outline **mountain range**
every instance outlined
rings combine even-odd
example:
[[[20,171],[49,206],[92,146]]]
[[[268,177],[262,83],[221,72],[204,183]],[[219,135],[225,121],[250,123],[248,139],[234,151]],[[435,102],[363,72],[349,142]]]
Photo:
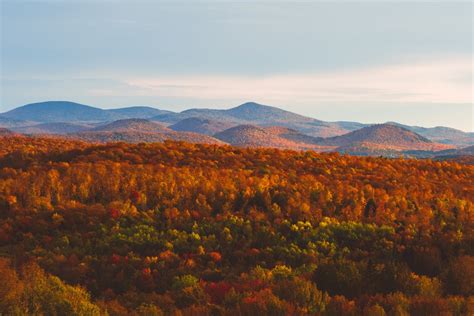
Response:
[[[150,121],[145,119],[124,119],[119,120],[77,133],[69,133],[68,137],[78,138],[89,141],[104,142],[122,141],[134,143],[141,142],[161,142],[166,140],[185,141],[195,143],[220,144],[225,144],[214,137],[203,134],[188,132],[177,132],[159,123]]]
[[[135,142],[160,142],[168,139],[199,143],[224,144],[247,147],[270,147],[299,150],[336,151],[360,155],[380,155],[395,156],[402,155],[431,156],[435,153],[449,150],[458,152],[461,148],[474,145],[474,133],[468,133],[448,127],[437,127],[429,128],[405,125],[394,122],[388,122],[384,124],[364,124],[356,122],[327,122],[293,113],[275,107],[249,102],[230,109],[191,109],[180,112],[167,111],[145,106],[136,106],[106,110],[88,105],[65,101],[49,101],[38,103],[28,104],[4,113],[0,114],[0,127],[22,134],[54,134],[91,141],[104,142],[116,141]]]

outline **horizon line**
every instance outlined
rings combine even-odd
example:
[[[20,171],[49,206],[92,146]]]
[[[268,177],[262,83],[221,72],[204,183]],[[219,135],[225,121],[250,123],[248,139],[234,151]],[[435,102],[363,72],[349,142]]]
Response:
[[[368,125],[386,124],[395,123],[411,127],[432,128],[449,128],[470,134],[474,134],[474,131],[467,131],[463,129],[445,125],[433,125],[427,126],[417,125],[413,125],[392,120],[373,122],[364,122],[353,120],[321,120],[315,117],[303,114],[285,109],[278,106],[269,105],[253,101],[247,101],[234,106],[223,108],[197,107],[193,107],[187,108],[181,111],[176,111],[145,104],[137,105],[127,105],[120,107],[109,108],[96,105],[84,104],[86,103],[67,100],[45,100],[47,101],[42,101],[27,103],[10,109],[4,112],[0,112],[0,116],[9,112],[26,106],[44,103],[55,102],[73,103],[106,111],[138,107],[145,107],[175,113],[181,113],[190,110],[211,110],[224,111],[236,108],[245,104],[253,103],[260,106],[264,106],[273,108],[313,119],[331,123],[344,122],[350,122]],[[455,103],[459,105],[468,105],[468,102],[462,103]],[[433,104],[445,104],[443,103],[437,103],[433,102]],[[407,103],[413,103],[412,101]]]

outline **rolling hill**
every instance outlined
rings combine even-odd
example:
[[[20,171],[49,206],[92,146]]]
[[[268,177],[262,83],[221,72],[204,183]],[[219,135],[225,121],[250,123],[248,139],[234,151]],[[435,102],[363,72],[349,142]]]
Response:
[[[226,115],[242,120],[249,121],[254,121],[262,123],[287,122],[323,122],[318,120],[297,114],[284,110],[274,107],[260,104],[253,102],[248,102],[243,104],[225,111]]]
[[[161,115],[152,118],[152,119],[170,124],[174,124],[185,119],[194,118],[198,118],[221,122],[234,125],[279,126],[290,128],[312,136],[328,137],[343,134],[353,130],[360,123],[354,123],[357,125],[352,125],[347,122],[326,122],[297,114],[274,107],[263,105],[253,102],[248,102],[233,108],[224,110],[208,109],[192,109],[181,112]]]
[[[5,128],[24,127],[22,126],[34,125],[35,123],[33,122],[15,119],[4,117],[0,114],[0,127]]]
[[[202,118],[195,117],[191,117],[178,122],[175,124],[169,126],[170,129],[177,131],[185,131],[198,133],[208,135],[213,135],[217,133],[225,130],[236,125],[227,121],[220,121]]]
[[[80,124],[76,123],[56,122],[49,123],[44,123],[28,126],[12,128],[15,132],[26,134],[58,134],[60,135],[84,131],[92,128],[94,125]]]
[[[230,142],[242,146],[263,146],[284,148],[324,150],[337,147],[339,151],[354,153],[368,153],[377,154],[381,152],[424,151],[429,155],[428,151],[448,149],[453,146],[464,147],[474,144],[474,134],[445,127],[426,128],[415,126],[408,126],[393,122],[380,125],[370,125],[354,122],[343,121],[337,122],[326,122],[273,107],[252,102],[248,102],[229,109],[190,109],[177,113],[144,106],[137,106],[107,110],[68,101],[50,101],[25,105],[0,115],[0,126],[22,133],[31,134],[75,134],[85,132],[91,137],[112,139],[120,138],[119,133],[126,135],[125,140],[144,139],[180,138],[203,141],[216,142],[211,136],[216,134],[223,139],[230,137]],[[106,131],[114,135],[105,137]],[[150,134],[166,134],[166,136],[160,135],[151,136]]]
[[[49,101],[47,102],[35,103],[22,106],[2,114],[0,115],[5,118],[38,122],[74,122],[107,121],[119,119],[120,115],[97,108],[86,105],[65,101]]]
[[[474,145],[474,133],[468,133],[452,128],[440,126],[428,128],[424,127],[416,126],[409,126],[394,122],[388,122],[388,124],[399,126],[414,132],[427,138],[433,141],[446,144],[450,144],[460,146],[467,146]]]
[[[90,130],[77,133],[72,133],[67,136],[84,140],[98,142],[115,142],[120,141],[133,143],[148,142],[162,142],[166,140],[186,141],[193,143],[218,144],[224,144],[223,142],[210,136],[196,133],[186,132],[176,132],[158,123],[149,121],[145,119],[126,119],[115,121],[111,123],[96,127]]]
[[[251,147],[263,147],[267,146],[274,147],[283,147],[282,141],[279,137],[268,132],[263,128],[251,125],[239,125],[213,135],[214,137],[232,145],[236,146]]]
[[[265,127],[266,131],[285,139],[291,141],[299,143],[303,143],[307,144],[316,145],[319,141],[323,139],[324,138],[319,137],[315,137],[311,136],[301,133],[296,130],[284,127],[276,126],[271,126],[269,127]]]
[[[132,106],[130,107],[122,108],[106,110],[108,112],[114,113],[119,115],[125,118],[136,118],[147,119],[151,118],[155,116],[171,113],[173,113],[173,112],[154,108],[147,106]]]
[[[12,131],[5,128],[0,128],[0,136],[9,136],[14,134],[14,132],[12,132]]]
[[[234,146],[245,147],[266,147],[301,150],[312,150],[319,151],[330,150],[331,147],[317,145],[314,138],[286,128],[278,127],[261,127],[250,125],[238,125],[214,135],[214,137]]]
[[[128,131],[132,131],[152,133],[164,133],[171,132],[171,130],[161,124],[144,119],[122,119],[103,125],[91,129],[92,132],[111,132]]]
[[[167,140],[182,141],[192,143],[213,144],[224,145],[225,143],[212,137],[205,135],[194,133],[182,132],[160,133],[133,131],[101,131],[96,132],[92,131],[82,132],[68,135],[69,138],[78,139],[88,141],[104,143],[115,142],[140,143],[145,142],[162,142]]]
[[[19,121],[28,121],[44,123],[57,122],[100,122],[131,118],[149,118],[158,115],[172,112],[166,111],[144,106],[126,107],[126,108],[106,110],[91,106],[67,101],[48,101],[36,103],[28,104],[4,113],[0,114],[0,125],[2,120]]]
[[[418,150],[437,151],[451,148],[452,146],[444,144],[435,143],[424,137],[402,127],[391,124],[379,124],[366,127],[344,135],[320,140],[318,144],[330,146],[337,146],[338,151],[353,153],[374,153],[388,151],[394,151],[396,152],[410,150]]]
[[[433,158],[434,157],[451,157],[470,156],[474,156],[474,146],[470,146],[466,147],[460,148],[455,148],[443,150],[432,153]]]

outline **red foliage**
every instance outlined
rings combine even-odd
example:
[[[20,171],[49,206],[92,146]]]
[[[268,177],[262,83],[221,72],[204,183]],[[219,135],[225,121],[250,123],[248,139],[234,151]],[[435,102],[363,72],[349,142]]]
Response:
[[[150,277],[151,275],[151,269],[149,268],[146,268],[142,269],[142,276],[145,277]]]
[[[251,257],[256,256],[259,254],[260,254],[260,250],[256,248],[252,248],[248,250],[246,254],[246,255]]]
[[[222,259],[222,255],[218,252],[210,252],[209,255],[212,260],[217,263],[218,261],[219,263]]]
[[[122,258],[121,257],[120,255],[114,254],[113,254],[111,258],[111,262],[114,264],[118,264],[120,263]]]
[[[232,287],[229,283],[225,282],[210,282],[205,285],[205,290],[207,294],[211,297],[212,302],[216,304],[220,304],[224,299],[226,295],[230,290]]]
[[[112,219],[116,219],[120,217],[120,211],[116,209],[110,209],[109,212],[109,214]]]
[[[46,236],[43,236],[43,242],[46,244],[52,243],[50,242],[54,239],[50,236],[48,235],[44,235]]]
[[[236,291],[241,292],[253,291],[261,289],[265,286],[264,282],[261,280],[256,279],[254,280],[247,280],[243,282],[236,283],[232,286],[234,287]]]

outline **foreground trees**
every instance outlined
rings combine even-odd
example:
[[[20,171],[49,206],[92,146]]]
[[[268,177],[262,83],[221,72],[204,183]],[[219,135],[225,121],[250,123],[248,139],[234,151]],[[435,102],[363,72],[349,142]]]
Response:
[[[99,315],[104,314],[97,305],[91,303],[89,294],[83,288],[70,286],[65,284],[59,278],[47,274],[34,263],[25,264],[21,267],[19,275],[10,265],[10,261],[0,258],[0,274],[2,277],[2,282],[0,282],[0,313],[8,315],[85,315]]]
[[[8,286],[0,287],[1,313],[85,314],[138,315],[205,315],[209,314],[260,315],[316,314],[325,315],[430,315],[443,314],[462,315],[474,312],[474,252],[473,167],[455,163],[398,159],[368,158],[263,149],[247,149],[169,142],[162,144],[125,144],[95,145],[58,139],[9,137],[0,140],[0,256],[5,257],[0,266]]]

